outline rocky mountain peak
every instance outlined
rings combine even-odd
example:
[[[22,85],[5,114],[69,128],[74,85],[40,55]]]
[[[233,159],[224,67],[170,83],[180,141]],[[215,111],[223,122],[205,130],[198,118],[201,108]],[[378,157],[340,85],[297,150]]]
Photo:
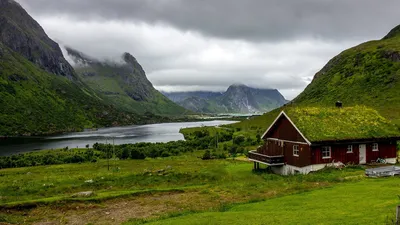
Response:
[[[18,53],[47,72],[67,77],[72,81],[76,78],[74,71],[70,64],[66,61],[58,44],[49,38],[43,29],[19,4],[12,0],[0,0],[0,42],[5,46],[11,50]]]
[[[0,0],[0,6],[5,6],[7,4],[15,4],[19,6],[19,4],[13,0]]]
[[[123,58],[126,63],[131,64],[136,64],[138,63],[135,57],[130,54],[131,53],[126,52],[123,54]]]

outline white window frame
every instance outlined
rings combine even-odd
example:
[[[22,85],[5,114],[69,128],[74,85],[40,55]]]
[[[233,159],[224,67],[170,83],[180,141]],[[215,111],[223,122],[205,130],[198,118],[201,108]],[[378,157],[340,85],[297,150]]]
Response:
[[[332,153],[331,146],[323,146],[321,149],[321,150],[322,159],[330,159],[332,155]],[[329,156],[324,156],[324,151],[325,151],[328,150],[329,154]]]
[[[372,151],[376,151],[374,152],[379,151],[379,144],[377,143],[373,143],[372,146]]]
[[[353,153],[353,145],[348,145],[347,148],[347,152],[345,153]]]
[[[299,157],[299,145],[293,145],[293,156],[295,156]]]

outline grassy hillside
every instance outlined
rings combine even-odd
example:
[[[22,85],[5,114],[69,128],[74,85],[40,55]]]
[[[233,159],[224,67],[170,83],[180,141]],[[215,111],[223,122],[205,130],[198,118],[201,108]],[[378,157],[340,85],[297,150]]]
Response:
[[[400,126],[400,26],[395,28],[386,36],[381,40],[377,40],[364,43],[344,51],[329,61],[325,67],[316,74],[311,84],[296,98],[286,106],[280,108],[256,118],[233,125],[242,129],[247,130],[252,133],[267,129],[281,110],[292,107],[305,106],[314,106],[333,107],[336,101],[340,101],[346,106],[364,105],[375,109],[383,116]]]
[[[142,114],[150,113],[159,115],[182,116],[191,112],[176,104],[163,95],[153,87],[152,83],[147,79],[145,71],[135,58],[128,53],[124,53],[121,57],[120,62],[102,61],[86,55],[85,54],[70,48],[67,48],[68,55],[75,61],[75,69],[84,83],[99,93],[99,96],[116,107],[121,110]]]
[[[400,35],[394,33],[381,40],[367,42],[345,51],[332,59],[328,63],[321,71],[316,74],[314,79],[310,85],[293,101],[295,104],[308,105],[312,105],[333,106],[336,101],[342,101],[345,106],[354,105],[366,105],[377,109],[383,115],[400,125]]]
[[[62,132],[65,131],[75,131],[90,127],[128,124],[144,122],[145,118],[140,117],[118,111],[112,106],[105,103],[92,90],[77,82],[69,80],[65,77],[50,74],[33,64],[17,53],[15,53],[0,43],[0,136],[5,135],[30,135]]]
[[[190,112],[175,104],[153,88],[149,90],[143,90],[148,98],[135,100],[135,99],[127,94],[127,90],[135,90],[134,86],[127,84],[123,77],[118,75],[126,73],[126,70],[116,67],[112,67],[104,64],[102,65],[98,65],[82,68],[76,68],[77,73],[81,75],[82,81],[95,90],[99,92],[99,94],[104,100],[113,104],[117,108],[127,111],[143,114],[147,112],[160,115],[184,115]],[[95,76],[86,76],[83,74],[91,74],[95,73]],[[142,91],[141,89],[136,91]]]

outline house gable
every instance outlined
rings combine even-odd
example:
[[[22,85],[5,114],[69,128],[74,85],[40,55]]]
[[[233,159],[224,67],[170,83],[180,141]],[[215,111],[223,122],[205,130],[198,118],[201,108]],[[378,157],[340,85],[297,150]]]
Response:
[[[307,144],[311,144],[307,139],[285,113],[282,111],[271,125],[264,134],[263,133],[262,139],[266,140],[269,139],[276,139],[294,142],[298,142]]]

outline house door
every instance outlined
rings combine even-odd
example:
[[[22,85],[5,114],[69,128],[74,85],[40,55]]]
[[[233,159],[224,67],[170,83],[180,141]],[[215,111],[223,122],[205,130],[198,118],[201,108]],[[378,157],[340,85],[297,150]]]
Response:
[[[360,144],[359,147],[359,164],[366,164],[366,145],[364,144]]]

